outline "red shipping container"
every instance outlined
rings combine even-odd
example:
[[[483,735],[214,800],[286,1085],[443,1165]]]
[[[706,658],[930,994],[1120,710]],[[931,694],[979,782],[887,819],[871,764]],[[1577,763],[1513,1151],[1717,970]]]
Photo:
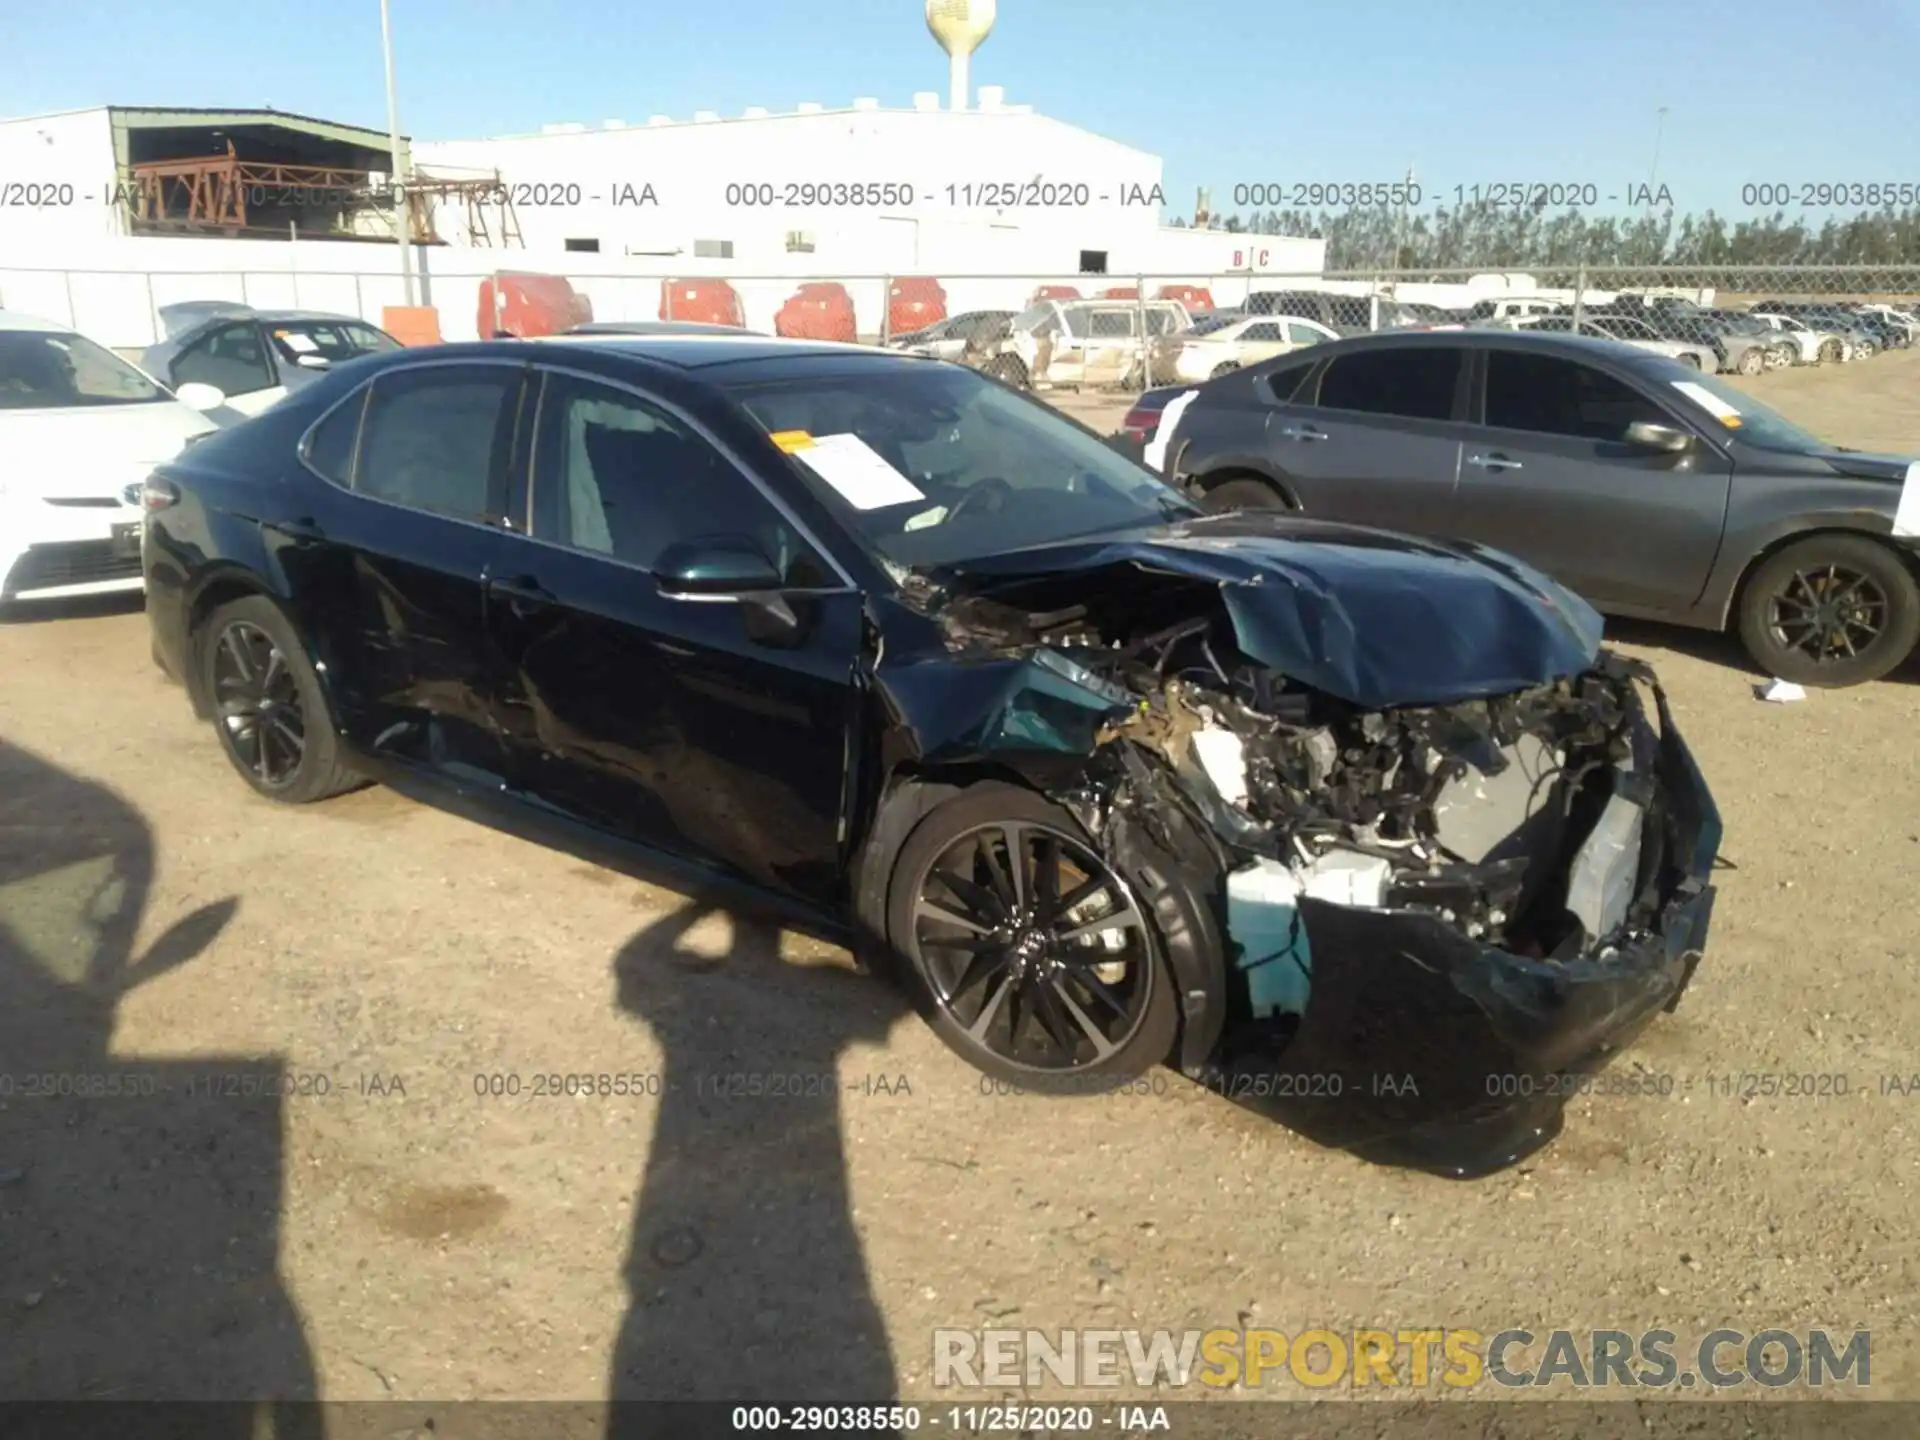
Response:
[[[1133,300],[1139,298],[1139,291],[1137,287],[1118,287],[1107,289],[1101,292],[1100,298],[1112,300]]]
[[[594,319],[590,299],[577,293],[564,277],[531,273],[501,272],[482,280],[479,290],[477,332],[481,339],[530,338],[555,334]]]
[[[659,315],[661,321],[682,321],[744,327],[744,309],[738,294],[726,280],[711,278],[680,278],[662,281]]]
[[[1029,299],[1029,305],[1048,300],[1078,300],[1083,298],[1080,291],[1075,287],[1063,285],[1040,285]]]
[[[779,336],[851,343],[857,339],[856,321],[852,298],[843,285],[833,282],[802,283],[796,293],[784,303],[776,314],[775,331]]]
[[[906,334],[939,322],[947,317],[945,290],[936,279],[928,277],[899,277],[892,282],[889,295],[888,335]]]
[[[1209,290],[1204,287],[1185,285],[1167,285],[1159,288],[1156,299],[1181,302],[1190,313],[1212,310],[1215,306]]]

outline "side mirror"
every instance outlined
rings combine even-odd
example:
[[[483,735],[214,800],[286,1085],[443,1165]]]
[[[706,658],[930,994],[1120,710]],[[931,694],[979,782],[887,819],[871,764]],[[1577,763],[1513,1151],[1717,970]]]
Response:
[[[302,368],[316,370],[325,370],[330,368],[330,361],[327,357],[310,353],[303,353],[297,356],[295,363]]]
[[[1644,448],[1667,453],[1680,453],[1690,448],[1693,442],[1691,435],[1675,427],[1651,422],[1634,422],[1627,427],[1625,438],[1627,443]]]
[[[669,595],[693,597],[741,595],[777,591],[784,585],[781,574],[756,543],[745,536],[719,536],[668,545],[656,562],[655,571],[661,591]]]
[[[196,411],[209,412],[220,408],[225,405],[227,397],[223,391],[215,386],[201,382],[187,382],[176,387],[174,391],[176,398]]]

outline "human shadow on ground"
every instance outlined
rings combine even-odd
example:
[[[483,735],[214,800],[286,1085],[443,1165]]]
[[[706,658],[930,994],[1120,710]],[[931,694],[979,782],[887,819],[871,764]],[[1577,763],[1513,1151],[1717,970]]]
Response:
[[[686,947],[694,927],[729,914],[712,901],[697,900],[634,935],[615,960],[620,1005],[647,1024],[664,1052],[658,1113],[637,1195],[625,1277],[630,1303],[615,1346],[609,1436],[686,1434],[683,1422],[618,1402],[716,1400],[738,1403],[880,1404],[896,1397],[896,1369],[851,1204],[842,1110],[849,1105],[891,1102],[871,1090],[868,1067],[841,1067],[849,1047],[883,1041],[906,1007],[891,989],[847,970],[782,961],[776,922],[734,909],[731,946],[716,960]]]
[[[238,907],[232,897],[192,910],[142,949],[136,944],[157,868],[153,832],[137,809],[114,791],[0,740],[0,1401],[254,1401],[196,1411],[192,1428],[206,1440],[242,1440],[270,1421],[274,1436],[314,1440],[323,1432],[319,1410],[294,1403],[315,1397],[314,1364],[299,1316],[278,1270],[285,1066],[277,1056],[238,1055],[155,1060],[118,1052],[113,1044],[119,1005],[128,995],[194,960],[218,937]]]

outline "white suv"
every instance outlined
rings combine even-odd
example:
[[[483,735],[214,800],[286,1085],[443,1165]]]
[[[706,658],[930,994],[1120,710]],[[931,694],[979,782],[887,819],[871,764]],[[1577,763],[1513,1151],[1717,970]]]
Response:
[[[119,356],[63,325],[11,312],[0,312],[0,602],[141,590],[142,485],[155,466],[174,457],[191,439],[218,427],[187,402],[220,403],[209,387],[183,386],[179,398]]]

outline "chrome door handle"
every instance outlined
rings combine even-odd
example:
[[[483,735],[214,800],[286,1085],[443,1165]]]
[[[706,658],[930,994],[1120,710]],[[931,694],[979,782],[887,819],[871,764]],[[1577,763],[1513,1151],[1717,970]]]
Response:
[[[1320,441],[1329,438],[1325,432],[1310,426],[1287,426],[1282,428],[1281,432],[1284,438],[1302,441]]]
[[[1509,470],[1524,469],[1522,462],[1515,461],[1498,454],[1470,456],[1467,463],[1491,471],[1499,472]]]

